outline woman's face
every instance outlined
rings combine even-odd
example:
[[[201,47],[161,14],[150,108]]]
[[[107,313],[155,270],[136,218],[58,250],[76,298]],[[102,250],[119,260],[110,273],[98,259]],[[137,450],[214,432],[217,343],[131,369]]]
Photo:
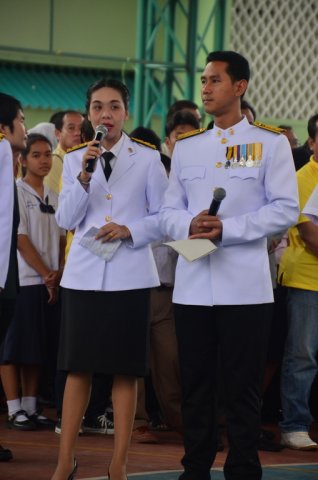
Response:
[[[120,92],[110,87],[102,87],[92,93],[89,109],[88,116],[94,129],[99,125],[103,125],[108,128],[108,133],[103,143],[103,145],[109,150],[120,138],[124,123],[128,116],[123,99]]]
[[[30,150],[25,158],[21,158],[21,162],[23,166],[27,169],[27,174],[37,177],[45,177],[50,172],[52,165],[52,153],[51,146],[47,142],[43,141],[36,141],[31,145]]]

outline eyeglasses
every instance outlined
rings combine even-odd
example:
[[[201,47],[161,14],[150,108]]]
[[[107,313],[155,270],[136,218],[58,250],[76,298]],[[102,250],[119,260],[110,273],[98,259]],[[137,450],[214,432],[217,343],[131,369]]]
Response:
[[[37,198],[39,202],[39,206],[40,210],[42,213],[55,214],[55,210],[53,206],[48,204],[48,196],[46,196],[45,201],[45,203],[41,201],[37,196]]]

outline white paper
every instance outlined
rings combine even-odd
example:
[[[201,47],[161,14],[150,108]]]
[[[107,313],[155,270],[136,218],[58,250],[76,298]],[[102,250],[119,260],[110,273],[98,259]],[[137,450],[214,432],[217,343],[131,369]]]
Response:
[[[216,244],[207,239],[188,239],[184,240],[180,240],[169,242],[163,244],[169,246],[172,248],[178,253],[182,255],[187,261],[191,262],[204,257],[208,255],[217,250]]]
[[[318,186],[316,186],[308,200],[303,210],[302,209],[302,214],[303,214],[310,218],[310,219],[313,223],[318,224]]]
[[[109,242],[102,243],[101,239],[96,240],[96,236],[100,229],[92,226],[83,236],[80,241],[79,244],[85,248],[89,250],[95,255],[100,257],[106,261],[106,262],[110,260],[120,246],[122,242],[120,239]]]

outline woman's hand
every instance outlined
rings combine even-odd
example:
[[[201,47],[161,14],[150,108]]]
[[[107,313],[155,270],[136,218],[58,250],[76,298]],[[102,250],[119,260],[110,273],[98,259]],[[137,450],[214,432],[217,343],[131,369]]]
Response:
[[[102,243],[104,243],[115,240],[122,239],[122,240],[127,239],[131,237],[131,234],[127,226],[115,224],[111,222],[101,228],[96,236],[96,240],[101,239]]]
[[[96,147],[96,140],[92,140],[92,141],[88,143],[87,148],[82,160],[82,170],[79,177],[79,180],[85,183],[89,182],[93,172],[87,172],[86,169],[88,160],[95,160],[93,168],[94,172],[96,168],[97,161],[96,159],[101,156],[102,151],[101,150],[97,145]]]

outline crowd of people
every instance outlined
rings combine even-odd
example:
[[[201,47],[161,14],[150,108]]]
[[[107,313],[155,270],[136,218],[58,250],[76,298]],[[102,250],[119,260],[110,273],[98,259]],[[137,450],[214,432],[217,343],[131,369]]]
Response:
[[[283,448],[317,451],[318,443],[309,435],[313,417],[309,407],[310,393],[317,371],[318,335],[316,312],[318,301],[318,249],[317,240],[318,210],[309,216],[305,209],[318,184],[318,114],[308,120],[308,139],[301,148],[291,126],[270,127],[256,121],[256,111],[244,98],[250,79],[249,61],[234,51],[210,52],[201,77],[201,96],[205,113],[212,116],[208,128],[201,128],[200,108],[190,100],[175,101],[167,113],[165,141],[144,125],[127,134],[124,127],[129,114],[129,91],[121,81],[102,78],[88,88],[85,113],[70,110],[57,113],[27,132],[21,102],[8,94],[0,93],[0,373],[7,407],[7,427],[22,431],[49,428],[61,435],[58,461],[52,480],[74,479],[78,468],[75,452],[77,436],[82,432],[114,434],[114,449],[107,476],[113,480],[126,480],[129,445],[132,437],[139,442],[158,443],[156,431],[174,429],[184,438],[181,480],[209,480],[216,453],[224,448],[220,425],[224,422],[229,449],[223,470],[226,480],[261,480],[262,470],[257,450],[279,451]],[[281,438],[278,444],[262,426],[261,407],[265,392],[281,365]],[[216,251],[190,262],[165,243],[185,239],[187,246],[214,242]],[[39,406],[40,397],[49,397],[56,409],[56,419],[45,417]],[[225,196],[216,210],[209,209],[215,188],[224,188]],[[12,460],[11,450],[0,447],[0,461]]]

